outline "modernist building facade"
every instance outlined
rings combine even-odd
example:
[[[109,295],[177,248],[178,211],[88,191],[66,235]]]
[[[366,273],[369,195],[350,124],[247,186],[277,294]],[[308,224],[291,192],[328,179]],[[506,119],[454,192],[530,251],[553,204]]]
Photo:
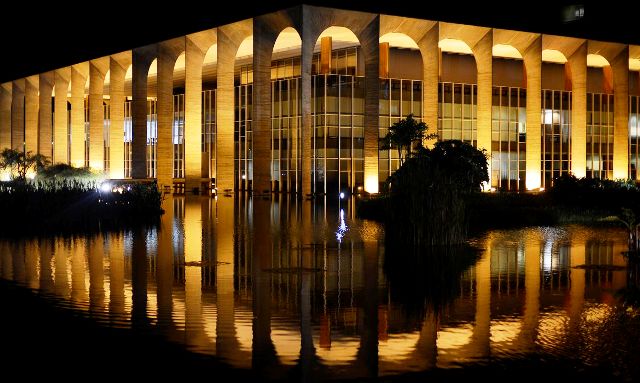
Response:
[[[640,122],[640,46],[318,7],[304,5],[238,22],[1,84],[0,101],[0,146],[40,153],[59,163],[90,167],[113,178],[156,178],[161,185],[184,183],[187,190],[215,187],[218,191],[292,192],[304,195],[345,191],[378,192],[385,179],[399,166],[396,151],[379,150],[378,140],[391,124],[411,113],[444,139],[461,139],[488,151],[491,181],[487,188],[520,191],[550,187],[554,177],[570,172],[579,177],[638,179]]]

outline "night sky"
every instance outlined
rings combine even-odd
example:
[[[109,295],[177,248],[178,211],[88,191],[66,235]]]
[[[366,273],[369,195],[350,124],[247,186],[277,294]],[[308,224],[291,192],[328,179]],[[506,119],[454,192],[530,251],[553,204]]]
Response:
[[[139,3],[110,1],[56,2],[42,4],[24,1],[17,4],[12,16],[4,12],[0,28],[3,48],[0,75],[0,82],[35,74],[167,39],[187,34],[302,3],[298,1],[280,0],[264,0],[256,6],[245,1],[223,1],[229,11],[221,12],[215,8],[224,0],[207,1],[177,0],[174,7],[161,11],[153,0]],[[307,0],[306,4],[323,5],[358,10],[511,29],[590,38],[600,40],[640,44],[640,12],[632,9],[630,3],[616,6],[614,1],[601,0],[597,3],[557,1],[524,1],[494,2],[478,1],[468,4],[459,1],[441,0],[434,2],[422,0],[423,6],[416,6],[420,0],[350,1]],[[580,21],[563,22],[563,9],[566,4],[584,4],[584,16]],[[80,13],[85,16],[70,16],[72,6]],[[94,16],[96,6],[102,6],[102,11]],[[109,4],[120,4],[110,9]]]

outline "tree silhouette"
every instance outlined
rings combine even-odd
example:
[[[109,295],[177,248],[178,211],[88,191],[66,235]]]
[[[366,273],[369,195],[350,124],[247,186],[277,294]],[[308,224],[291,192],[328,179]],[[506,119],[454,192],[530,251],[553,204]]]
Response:
[[[0,168],[4,170],[8,170],[12,179],[24,181],[29,170],[36,172],[40,171],[50,163],[47,157],[41,154],[34,154],[30,151],[25,153],[25,152],[13,149],[5,148],[0,154]]]
[[[389,127],[389,132],[383,137],[379,139],[381,150],[390,150],[394,147],[398,152],[400,165],[404,164],[405,159],[411,157],[413,153],[423,147],[423,142],[428,139],[438,138],[436,133],[427,134],[429,127],[423,122],[419,122],[413,118],[413,114],[409,114],[406,118],[395,123]]]

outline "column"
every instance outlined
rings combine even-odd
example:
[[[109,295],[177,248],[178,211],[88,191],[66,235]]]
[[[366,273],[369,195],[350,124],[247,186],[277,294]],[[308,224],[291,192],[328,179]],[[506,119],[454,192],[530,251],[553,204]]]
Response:
[[[359,37],[364,56],[365,76],[365,104],[364,127],[364,188],[367,193],[377,193],[379,188],[378,177],[378,166],[379,144],[378,142],[379,130],[379,26],[380,28],[379,16],[376,16],[363,30]]]
[[[11,115],[12,93],[12,83],[3,83],[0,88],[0,150],[11,147]]]
[[[523,57],[526,74],[527,87],[526,108],[526,186],[527,190],[539,189],[541,186],[541,163],[542,159],[541,148],[541,95],[542,37],[538,36],[524,52]]]
[[[439,75],[439,62],[440,52],[438,47],[439,33],[439,25],[437,22],[424,36],[418,43],[421,52],[423,65],[423,70],[422,93],[423,97],[422,112],[422,120],[426,123],[429,128],[429,133],[437,133],[438,119],[438,97]],[[435,139],[427,143],[430,146],[434,144],[436,140]]]
[[[110,81],[109,85],[110,99],[110,127],[109,142],[110,172],[110,178],[115,179],[120,179],[124,178],[124,106],[125,100],[124,85],[127,69],[131,62],[131,56],[128,54],[115,55],[110,58]]]
[[[133,127],[131,148],[132,152],[131,177],[134,179],[142,179],[147,178],[146,160],[147,122],[147,79],[150,65],[157,55],[157,51],[156,46],[150,45],[145,47],[134,49],[132,53],[132,91],[133,95],[132,106],[132,111]]]
[[[48,159],[53,160],[53,135],[52,102],[52,94],[54,82],[54,72],[47,72],[39,75],[39,112],[38,123],[39,127],[38,136],[38,153],[47,157]]]
[[[39,76],[37,75],[26,77],[25,86],[25,151],[35,154],[38,152],[38,126],[39,88]]]
[[[629,48],[626,44],[623,50],[611,60],[611,66],[613,73],[614,97],[614,137],[613,160],[613,179],[628,179],[629,153],[629,52]]]
[[[189,191],[201,188],[203,175],[207,177],[209,173],[208,169],[210,164],[208,160],[208,156],[203,155],[202,144],[202,68],[206,52],[210,44],[204,44],[204,46],[199,46],[197,40],[187,36],[185,45],[185,147],[185,191]]]
[[[219,191],[234,191],[234,72],[235,56],[239,43],[233,41],[231,37],[233,30],[233,26],[227,26],[218,28],[217,63],[216,117],[216,186]]]
[[[106,57],[101,59],[90,61],[89,78],[89,151],[89,167],[94,170],[99,171],[104,171],[104,115],[103,96],[105,75],[109,68],[109,61]]]
[[[271,128],[271,60],[273,44],[275,40],[265,21],[254,17],[253,54],[253,113],[252,117],[253,139],[253,170],[252,191],[254,195],[265,194],[272,192],[271,177],[271,143],[272,139]]]
[[[587,82],[587,66],[586,62],[587,56],[587,43],[585,42],[567,59],[571,70],[572,100],[571,123],[571,171],[576,177],[581,178],[586,176],[586,104]]]
[[[54,82],[55,86],[54,95],[54,154],[53,163],[69,163],[68,150],[68,108],[67,101],[69,84],[71,73],[70,68],[65,68],[54,71]]]
[[[311,74],[312,68],[313,52],[316,42],[317,37],[308,23],[303,22],[302,25],[301,37],[302,41],[301,54],[301,121],[300,138],[301,146],[300,150],[301,162],[301,190],[302,196],[306,196],[316,192],[312,189],[311,170],[312,165],[311,158],[312,149],[311,142],[313,127],[311,112],[312,89],[311,84]],[[303,20],[309,20],[311,17],[309,7],[303,7]]]
[[[70,162],[73,167],[85,167],[85,111],[84,94],[88,70],[87,63],[72,65],[71,72],[71,141]]]
[[[131,260],[132,305],[131,316],[132,328],[147,328],[149,321],[147,314],[147,307],[148,263],[146,241],[146,234],[143,229],[139,228],[132,231]]]
[[[492,63],[493,31],[489,30],[481,40],[472,48],[474,56],[476,60],[477,72],[477,149],[486,149],[488,156],[488,168],[489,178],[491,178],[491,152],[492,94]],[[491,185],[491,179],[490,179],[487,185]]]
[[[177,56],[173,49],[175,41],[171,41],[163,42],[158,45],[157,70],[157,103],[158,123],[157,127],[158,131],[157,150],[157,177],[159,186],[163,188],[167,186],[171,187],[173,183],[173,137],[172,133],[173,127],[173,73]],[[184,39],[180,39],[182,42],[184,47]]]
[[[24,151],[24,112],[25,80],[23,79],[13,81],[11,112],[11,148],[17,150]]]

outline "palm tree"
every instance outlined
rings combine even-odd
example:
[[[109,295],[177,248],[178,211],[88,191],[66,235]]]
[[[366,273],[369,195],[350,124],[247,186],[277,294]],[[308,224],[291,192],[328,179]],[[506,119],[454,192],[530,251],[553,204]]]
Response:
[[[405,159],[411,157],[414,149],[422,148],[424,140],[437,138],[437,134],[431,133],[427,135],[428,127],[423,121],[419,122],[413,118],[413,114],[409,114],[406,118],[394,123],[389,129],[389,132],[383,137],[379,139],[381,150],[389,150],[392,148],[396,148],[398,152],[399,161],[401,166]]]

